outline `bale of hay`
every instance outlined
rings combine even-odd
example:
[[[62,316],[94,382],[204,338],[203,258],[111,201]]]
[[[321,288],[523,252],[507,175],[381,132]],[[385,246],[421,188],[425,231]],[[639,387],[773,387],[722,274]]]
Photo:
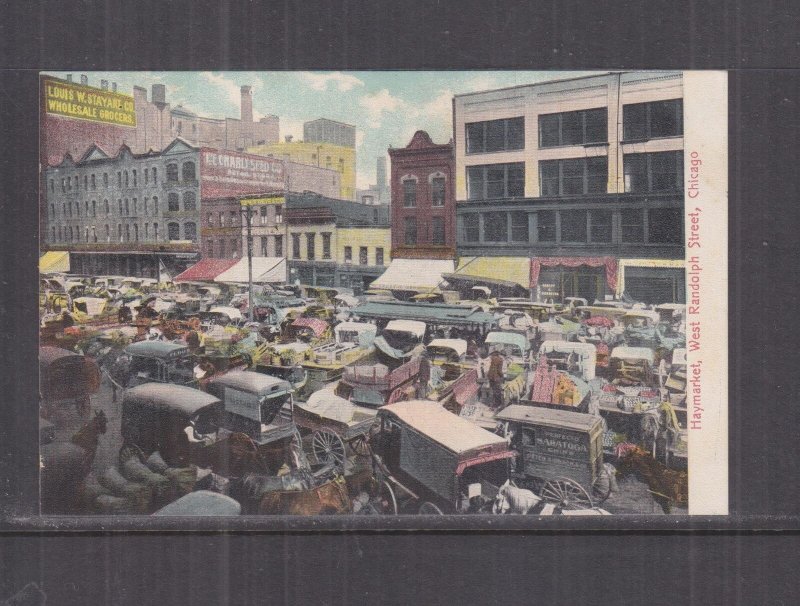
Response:
[[[166,476],[153,472],[144,464],[135,458],[129,458],[122,466],[121,471],[123,475],[128,481],[142,483],[151,487],[156,498],[158,498],[166,493],[170,486],[170,480]]]
[[[145,465],[153,472],[164,475],[169,466],[168,465],[161,456],[159,452],[155,451],[149,456],[145,462]]]

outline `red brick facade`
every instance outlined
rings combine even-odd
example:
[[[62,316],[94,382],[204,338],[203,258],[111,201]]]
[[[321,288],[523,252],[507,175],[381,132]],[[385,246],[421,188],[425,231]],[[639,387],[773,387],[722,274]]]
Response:
[[[427,258],[446,259],[455,258],[456,235],[455,194],[455,162],[452,142],[445,144],[434,144],[426,131],[417,131],[405,148],[388,150],[391,162],[391,214],[392,258]],[[434,185],[441,183],[444,178],[443,205],[433,206]],[[413,207],[410,200],[406,200],[406,181],[414,182]],[[407,231],[410,222],[416,226],[416,239]],[[438,234],[440,242],[434,242]]]

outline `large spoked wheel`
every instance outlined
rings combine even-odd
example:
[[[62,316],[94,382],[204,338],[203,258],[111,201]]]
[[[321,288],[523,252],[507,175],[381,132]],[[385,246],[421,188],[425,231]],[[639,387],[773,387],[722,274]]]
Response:
[[[312,437],[312,448],[316,461],[323,464],[334,463],[340,471],[344,470],[346,455],[345,445],[339,435],[326,429],[315,431]]]
[[[594,483],[592,489],[592,494],[595,505],[600,505],[608,499],[612,491],[612,484],[610,479],[601,475]]]
[[[384,480],[379,485],[378,489],[377,500],[382,514],[389,515],[397,515],[399,511],[395,493],[390,484]]]
[[[360,435],[349,442],[350,447],[356,454],[360,456],[367,457],[370,455],[370,451],[367,438],[365,435]]]
[[[563,477],[558,477],[546,481],[540,495],[543,499],[564,509],[573,510],[590,509],[594,506],[591,497],[582,486],[573,480]]]
[[[444,515],[441,509],[436,505],[430,502],[425,501],[420,507],[419,510],[419,515]]]

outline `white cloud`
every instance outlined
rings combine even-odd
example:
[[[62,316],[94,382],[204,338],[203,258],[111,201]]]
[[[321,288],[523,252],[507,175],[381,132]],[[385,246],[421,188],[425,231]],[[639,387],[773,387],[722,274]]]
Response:
[[[280,116],[280,129],[281,141],[283,141],[286,135],[291,135],[295,141],[303,140],[303,128],[304,120]]]
[[[368,172],[357,171],[356,178],[356,189],[368,189],[370,185],[374,183],[375,179],[375,175]]]
[[[359,100],[359,105],[367,111],[368,121],[368,125],[372,128],[380,128],[384,113],[392,113],[402,108],[406,107],[406,103],[401,99],[393,96],[389,93],[388,89],[384,88],[377,92],[362,96]]]
[[[302,81],[314,90],[323,91],[328,89],[330,85],[334,86],[341,92],[346,92],[351,90],[357,86],[364,86],[364,82],[355,76],[337,71],[337,72],[316,73],[308,72],[302,72],[298,74]]]
[[[226,100],[232,106],[239,108],[241,104],[241,85],[248,84],[257,90],[264,86],[260,78],[247,74],[246,81],[240,84],[230,79],[219,73],[209,72],[200,72],[201,78],[211,85],[219,89],[222,94],[222,98]],[[254,111],[254,116],[256,120],[264,115]]]

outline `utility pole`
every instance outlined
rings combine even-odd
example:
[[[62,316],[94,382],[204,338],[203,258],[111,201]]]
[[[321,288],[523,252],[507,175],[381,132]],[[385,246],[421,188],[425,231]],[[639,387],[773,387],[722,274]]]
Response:
[[[248,308],[250,320],[254,322],[253,279],[252,268],[253,246],[253,239],[251,229],[252,206],[248,204],[246,208],[247,246],[248,266]]]

